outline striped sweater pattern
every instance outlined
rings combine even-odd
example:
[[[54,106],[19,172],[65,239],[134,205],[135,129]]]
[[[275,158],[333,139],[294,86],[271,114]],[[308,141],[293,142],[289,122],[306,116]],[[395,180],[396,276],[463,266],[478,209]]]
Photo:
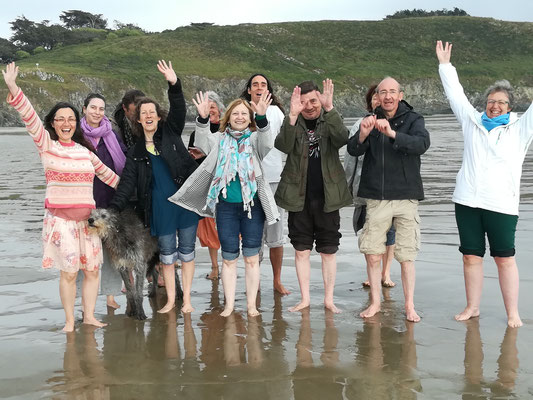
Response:
[[[95,208],[95,202],[93,196],[93,181],[95,175],[105,183],[114,188],[118,185],[119,176],[101,162],[95,154],[83,146],[74,142],[70,145],[61,144],[58,140],[51,140],[49,133],[44,127],[33,107],[20,88],[16,96],[8,95],[7,102],[17,110],[26,126],[27,130],[37,147],[45,171],[46,185],[45,208]]]

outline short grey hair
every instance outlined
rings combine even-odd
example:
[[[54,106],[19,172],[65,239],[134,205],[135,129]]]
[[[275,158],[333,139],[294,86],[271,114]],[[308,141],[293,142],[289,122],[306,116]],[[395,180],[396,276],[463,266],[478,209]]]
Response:
[[[391,79],[397,82],[398,84],[399,92],[403,92],[404,90],[400,82],[396,79],[391,76],[385,76],[379,83],[376,88],[375,93],[378,93],[379,86],[380,86],[382,82],[388,79]]]
[[[504,79],[496,82],[485,90],[484,97],[486,101],[491,93],[502,92],[506,94],[509,100],[509,107],[513,109],[514,103],[514,90],[509,81]]]
[[[223,115],[226,110],[226,108],[223,103],[220,97],[216,92],[212,91],[207,91],[206,93],[208,96],[208,100],[211,101],[215,102],[219,110],[221,116]]]

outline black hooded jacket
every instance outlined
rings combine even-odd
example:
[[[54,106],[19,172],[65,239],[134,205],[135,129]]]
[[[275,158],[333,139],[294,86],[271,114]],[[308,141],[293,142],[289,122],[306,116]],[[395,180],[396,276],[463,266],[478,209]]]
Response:
[[[173,85],[169,85],[168,93],[170,108],[166,121],[160,121],[156,132],[153,138],[155,147],[166,164],[178,189],[198,166],[198,165],[190,155],[182,140],[181,136],[185,123],[186,108],[180,80]],[[151,162],[144,140],[139,140],[128,152],[126,163],[118,186],[110,207],[122,210],[129,204],[132,196],[136,194],[136,199],[134,207],[146,226],[150,225],[152,172]]]
[[[358,196],[364,198],[383,200],[422,200],[424,196],[423,186],[420,171],[421,162],[419,157],[426,152],[430,145],[429,133],[425,127],[424,118],[413,110],[409,104],[402,100],[399,104],[396,114],[389,120],[390,126],[396,133],[396,139],[389,138],[374,128],[363,143],[359,143],[360,130],[348,141],[347,150],[350,155],[355,156],[365,155],[363,163],[361,179]],[[383,118],[383,112],[379,106],[376,111],[378,118]]]

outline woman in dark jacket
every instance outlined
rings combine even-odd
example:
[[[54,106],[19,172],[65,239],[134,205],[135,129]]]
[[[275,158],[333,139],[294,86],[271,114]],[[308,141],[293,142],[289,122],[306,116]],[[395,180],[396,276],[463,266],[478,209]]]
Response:
[[[174,307],[175,297],[174,264],[177,259],[182,260],[182,278],[184,295],[182,312],[190,312],[194,310],[191,304],[190,294],[194,272],[195,243],[198,220],[198,215],[166,200],[178,190],[190,174],[197,168],[197,164],[189,154],[182,141],[181,136],[185,121],[186,108],[180,80],[177,77],[170,62],[158,61],[158,69],[169,83],[168,93],[170,106],[168,117],[161,109],[158,103],[151,99],[145,98],[139,100],[136,107],[136,128],[144,133],[144,141],[140,140],[129,150],[126,163],[117,192],[110,206],[121,210],[125,208],[136,189],[137,200],[135,208],[146,226],[150,226],[152,236],[157,236],[167,295],[167,304],[157,312],[166,313]],[[178,246],[176,242],[176,231],[178,235]]]

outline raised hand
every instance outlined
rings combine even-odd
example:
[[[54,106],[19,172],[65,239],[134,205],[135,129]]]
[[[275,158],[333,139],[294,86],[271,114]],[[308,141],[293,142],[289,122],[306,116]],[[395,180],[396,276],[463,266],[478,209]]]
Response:
[[[390,122],[386,119],[377,119],[375,122],[375,128],[379,130],[380,132],[389,137],[394,138],[396,137],[396,133],[390,126]]]
[[[174,85],[177,81],[177,76],[174,70],[173,70],[171,61],[169,61],[167,66],[167,62],[163,60],[159,60],[157,66],[158,70],[162,73],[167,81],[172,85]]]
[[[197,109],[199,116],[204,119],[208,117],[209,115],[209,105],[208,94],[200,91],[196,95],[196,100],[194,97],[192,100]]]
[[[16,83],[16,79],[18,74],[19,68],[19,67],[15,65],[15,61],[11,63],[6,65],[6,69],[1,71],[2,72],[6,85],[12,96],[16,95],[18,91],[18,87]]]
[[[291,98],[289,115],[290,119],[290,124],[294,126],[299,115],[304,108],[303,104],[301,102],[301,88],[298,86],[296,86],[293,91]]]
[[[361,122],[360,127],[359,142],[362,143],[364,142],[372,130],[375,126],[377,118],[377,116],[375,115],[371,115],[369,116],[364,118]]]
[[[321,93],[317,91],[317,95],[320,101],[322,106],[326,112],[330,112],[333,107],[333,99],[334,85],[331,79],[329,78],[323,81],[323,92]]]
[[[265,115],[267,109],[272,102],[271,94],[270,94],[268,90],[263,93],[262,94],[257,104],[253,103],[255,102],[250,102],[250,105],[254,112],[258,115]]]
[[[451,58],[452,44],[453,43],[446,42],[444,48],[442,41],[438,40],[436,43],[436,54],[440,64],[442,64],[449,63]]]

